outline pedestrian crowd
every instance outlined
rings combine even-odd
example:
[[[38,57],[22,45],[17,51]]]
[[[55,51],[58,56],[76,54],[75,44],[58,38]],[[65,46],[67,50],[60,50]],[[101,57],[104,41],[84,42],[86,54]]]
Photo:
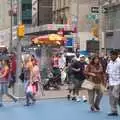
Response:
[[[51,68],[48,69],[48,81],[43,85],[42,83],[40,71],[40,67],[38,63],[38,61],[34,55],[31,55],[26,58],[23,62],[21,66],[22,66],[22,71],[20,75],[20,78],[24,85],[24,90],[26,98],[26,102],[25,106],[29,106],[36,103],[36,96],[39,92],[40,89],[43,94],[43,90],[42,87],[47,90],[49,90],[52,86],[56,89],[60,89],[60,86],[62,86],[65,84],[69,85],[68,86],[68,94],[67,96],[68,100],[71,100],[79,102],[80,101],[86,102],[88,101],[90,106],[90,110],[94,112],[100,111],[100,104],[102,99],[105,92],[108,91],[109,98],[109,102],[111,107],[111,113],[107,114],[110,116],[118,116],[118,105],[120,109],[120,58],[117,51],[114,50],[110,52],[110,56],[102,56],[102,57],[98,55],[91,56],[86,59],[85,55],[80,55],[80,51],[76,49],[76,53],[75,56],[70,59],[68,59],[66,55],[63,53],[53,55],[51,59]],[[3,106],[2,98],[4,94],[11,98],[16,102],[17,102],[17,98],[8,92],[8,88],[14,87],[14,83],[16,82],[15,76],[16,70],[16,62],[15,55],[14,55],[8,60],[4,60],[0,61],[0,107]],[[86,90],[84,91],[88,92],[88,96],[83,92],[80,90]]]
[[[80,101],[83,99],[84,103],[85,102],[87,101],[85,94],[86,95],[83,91],[81,93],[81,90],[85,90],[88,91],[88,100],[90,106],[90,110],[94,112],[100,111],[100,104],[102,99],[105,92],[108,91],[109,98],[109,102],[111,107],[111,113],[108,114],[108,116],[118,116],[118,105],[120,110],[120,59],[117,51],[115,50],[114,50],[110,52],[110,56],[109,57],[96,55],[89,57],[89,61],[86,62],[85,58],[84,56],[79,54],[79,51],[76,51],[76,55],[68,65],[68,69],[67,73],[69,84],[69,90],[68,97],[67,95],[68,100]],[[81,94],[82,93],[83,94],[79,95],[79,90]]]

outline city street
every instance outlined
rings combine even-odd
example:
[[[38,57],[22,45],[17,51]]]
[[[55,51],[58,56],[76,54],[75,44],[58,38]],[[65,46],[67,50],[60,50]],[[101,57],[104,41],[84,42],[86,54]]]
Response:
[[[120,120],[120,0],[0,0],[0,120]]]
[[[87,103],[79,102],[67,101],[69,100],[63,99],[51,99],[41,100],[36,103],[37,104],[33,106],[25,107],[23,106],[23,102],[14,104],[15,103],[11,103],[7,104],[7,102],[3,108],[0,108],[0,119],[9,120],[9,119],[14,120],[50,120],[82,120],[80,119],[87,120],[94,120],[92,119],[101,120],[120,120],[120,116],[116,117],[108,117],[107,114],[110,110],[108,102],[108,98],[106,97],[105,96],[101,104],[101,111],[99,112],[91,113],[93,112],[89,111],[89,107]]]

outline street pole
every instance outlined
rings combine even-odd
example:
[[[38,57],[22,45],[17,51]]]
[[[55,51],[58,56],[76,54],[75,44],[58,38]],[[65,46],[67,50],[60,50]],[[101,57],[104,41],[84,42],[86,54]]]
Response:
[[[17,43],[17,47],[16,45],[17,49],[17,63],[16,76],[16,82],[17,80],[16,87],[16,96],[19,98],[24,97],[19,93],[23,93],[22,89],[23,90],[21,83],[22,84],[19,77],[21,73],[21,40],[18,36]],[[21,0],[18,0],[18,4],[17,2],[18,6],[18,15],[17,13],[18,17],[18,25],[22,23],[21,20]]]
[[[40,19],[39,21],[40,17],[39,13],[40,7],[39,8],[40,1],[38,0],[37,3],[38,1],[37,9],[38,9],[37,13],[38,11],[37,16],[37,26],[39,26]]]
[[[101,0],[98,1],[99,7],[99,53],[103,52],[102,51],[102,43],[103,43],[102,39],[103,25],[103,10]]]
[[[76,40],[77,48],[81,49],[80,48],[80,44],[79,33],[79,0],[77,0],[77,4],[76,2],[77,6],[76,13],[77,19],[76,26],[77,30],[76,35]]]
[[[108,20],[106,23],[106,25],[108,21],[108,24],[110,24],[110,16],[111,6],[112,0],[108,0],[108,4],[109,2],[108,7],[108,11],[107,12],[108,16]],[[106,31],[106,28],[104,32],[105,33],[104,36],[104,41],[105,51],[106,55],[108,51],[107,46]],[[108,29],[110,29],[109,27]]]
[[[11,54],[12,50],[12,38],[13,28],[12,30],[13,24],[13,1],[11,0],[10,3],[10,36],[9,47],[9,51]]]

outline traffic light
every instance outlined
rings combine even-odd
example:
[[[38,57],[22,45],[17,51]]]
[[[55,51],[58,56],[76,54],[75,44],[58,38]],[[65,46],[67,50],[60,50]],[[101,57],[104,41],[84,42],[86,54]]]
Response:
[[[19,38],[23,38],[25,35],[25,26],[22,24],[20,24],[17,29],[17,35]]]
[[[91,30],[93,36],[97,38],[99,37],[99,29],[98,25],[96,25],[92,28],[92,32]]]

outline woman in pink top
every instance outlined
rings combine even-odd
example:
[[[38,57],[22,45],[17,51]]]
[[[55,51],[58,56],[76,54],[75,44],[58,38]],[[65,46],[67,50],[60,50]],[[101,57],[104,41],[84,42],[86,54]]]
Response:
[[[31,74],[31,79],[33,83],[34,93],[35,95],[37,91],[38,93],[38,83],[41,81],[40,70],[36,60],[34,59],[33,61],[32,59],[33,67]]]

